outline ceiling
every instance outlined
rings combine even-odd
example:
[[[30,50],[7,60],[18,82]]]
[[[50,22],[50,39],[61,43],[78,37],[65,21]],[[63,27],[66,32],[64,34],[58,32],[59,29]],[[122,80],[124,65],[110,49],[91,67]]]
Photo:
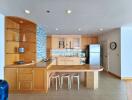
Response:
[[[32,21],[45,28],[46,33],[49,34],[99,34],[101,33],[100,28],[103,28],[104,31],[120,27],[123,25],[131,24],[132,22],[132,0],[0,0],[0,13],[2,13],[7,16],[18,16]],[[27,15],[24,11],[26,9],[30,10],[31,14]],[[65,11],[69,9],[73,11],[72,12],[71,14],[67,14]],[[46,10],[50,10],[50,13],[47,13]],[[58,28],[58,30],[55,29]],[[80,29],[80,30],[77,29],[81,28]]]

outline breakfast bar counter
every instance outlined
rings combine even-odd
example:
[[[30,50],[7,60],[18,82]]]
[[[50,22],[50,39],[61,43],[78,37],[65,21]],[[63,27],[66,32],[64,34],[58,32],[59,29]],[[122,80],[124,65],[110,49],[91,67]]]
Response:
[[[96,89],[98,88],[98,72],[103,70],[103,67],[99,66],[90,65],[86,64],[82,65],[54,65],[50,66],[47,70],[47,74],[51,72],[85,72],[86,74],[85,80],[86,84],[86,86],[87,88]]]
[[[97,71],[101,71],[104,69],[102,67],[98,66],[91,65],[86,64],[82,65],[53,65],[47,69],[49,70],[48,71],[53,72],[57,71],[55,72],[67,72],[65,71],[72,72],[90,72]]]
[[[19,65],[10,65],[5,67],[5,80],[9,83],[10,89],[9,87],[10,92],[14,92],[18,93],[25,92],[38,92],[36,93],[42,92],[46,93],[48,92],[49,84],[49,77],[50,73],[55,72],[85,72],[86,74],[85,80],[87,89],[88,88],[97,89],[98,87],[98,72],[103,70],[104,69],[100,66],[95,66],[86,64],[82,65],[56,65],[55,62],[50,62],[51,61],[47,62],[43,62],[27,64]]]

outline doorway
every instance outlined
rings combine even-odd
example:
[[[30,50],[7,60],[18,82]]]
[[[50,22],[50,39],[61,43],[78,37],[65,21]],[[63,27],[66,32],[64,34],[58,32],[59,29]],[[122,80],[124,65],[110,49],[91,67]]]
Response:
[[[109,71],[109,63],[108,65],[109,61],[109,54],[108,56],[109,52],[109,47],[107,39],[106,41],[101,41],[102,51],[102,66],[103,66],[105,71]]]

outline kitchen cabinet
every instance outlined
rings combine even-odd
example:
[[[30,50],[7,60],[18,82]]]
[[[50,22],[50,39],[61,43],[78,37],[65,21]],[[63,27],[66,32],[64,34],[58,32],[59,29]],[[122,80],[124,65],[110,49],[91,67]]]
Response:
[[[81,37],[81,49],[84,50],[85,50],[87,45],[91,44],[95,44],[98,43],[98,37],[94,36],[96,37],[91,37],[83,35]]]
[[[72,48],[79,49],[81,44],[80,35],[60,35],[62,36],[54,35],[56,36],[52,36],[52,49],[71,49]]]
[[[46,44],[47,42],[46,49],[49,50],[51,49],[51,43],[52,45],[51,41],[52,42],[51,40],[51,36],[47,36],[47,40]]]
[[[59,42],[57,41],[59,41],[57,37],[52,37],[52,49],[58,49],[59,47]]]
[[[38,91],[38,90],[42,90],[42,92],[45,88],[44,87],[45,82],[44,77],[45,76],[44,69],[40,68],[34,68],[33,71],[34,71],[33,78],[33,84],[34,82],[33,86],[33,90]]]
[[[87,45],[88,45],[88,41],[87,37],[81,37],[81,49],[85,50]]]
[[[46,58],[51,58],[51,52],[52,46],[52,42],[51,38],[52,40],[51,36],[47,36],[47,40],[46,45],[47,43],[46,48]]]
[[[47,81],[46,74],[47,76],[47,72],[45,68],[38,68],[34,67],[32,68],[24,66],[25,67],[17,68],[19,67],[13,68],[5,68],[5,79],[9,84],[9,90],[12,92],[46,92]]]
[[[98,37],[92,37],[92,44],[97,44],[98,42]]]
[[[16,91],[17,89],[17,68],[5,68],[5,71],[4,76],[5,74],[4,79],[8,82],[9,86],[9,90],[12,91]]]
[[[9,65],[14,64],[18,61],[31,62],[32,60],[36,61],[36,24],[31,22],[27,20],[22,19],[17,17],[5,17],[5,65]],[[18,49],[20,48],[20,47],[25,49],[25,52],[24,53],[20,53]],[[20,22],[21,20],[23,23],[22,25]]]
[[[18,68],[18,82],[17,87],[18,85],[18,90],[32,90],[33,86],[33,69],[31,68]]]
[[[57,65],[80,65],[80,57],[57,57]]]

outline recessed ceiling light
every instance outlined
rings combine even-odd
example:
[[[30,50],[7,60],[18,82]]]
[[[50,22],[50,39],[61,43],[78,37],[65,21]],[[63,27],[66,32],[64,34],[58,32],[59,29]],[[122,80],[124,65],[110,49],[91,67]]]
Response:
[[[71,14],[73,12],[70,10],[66,10],[67,15],[68,14]]]
[[[50,10],[46,10],[47,13],[50,13]]]
[[[103,31],[103,28],[98,29],[101,31]]]
[[[26,15],[27,14],[28,14],[32,13],[28,10],[25,10]]]
[[[81,28],[78,28],[78,31],[81,31]]]
[[[58,31],[60,29],[57,28],[54,30]]]

